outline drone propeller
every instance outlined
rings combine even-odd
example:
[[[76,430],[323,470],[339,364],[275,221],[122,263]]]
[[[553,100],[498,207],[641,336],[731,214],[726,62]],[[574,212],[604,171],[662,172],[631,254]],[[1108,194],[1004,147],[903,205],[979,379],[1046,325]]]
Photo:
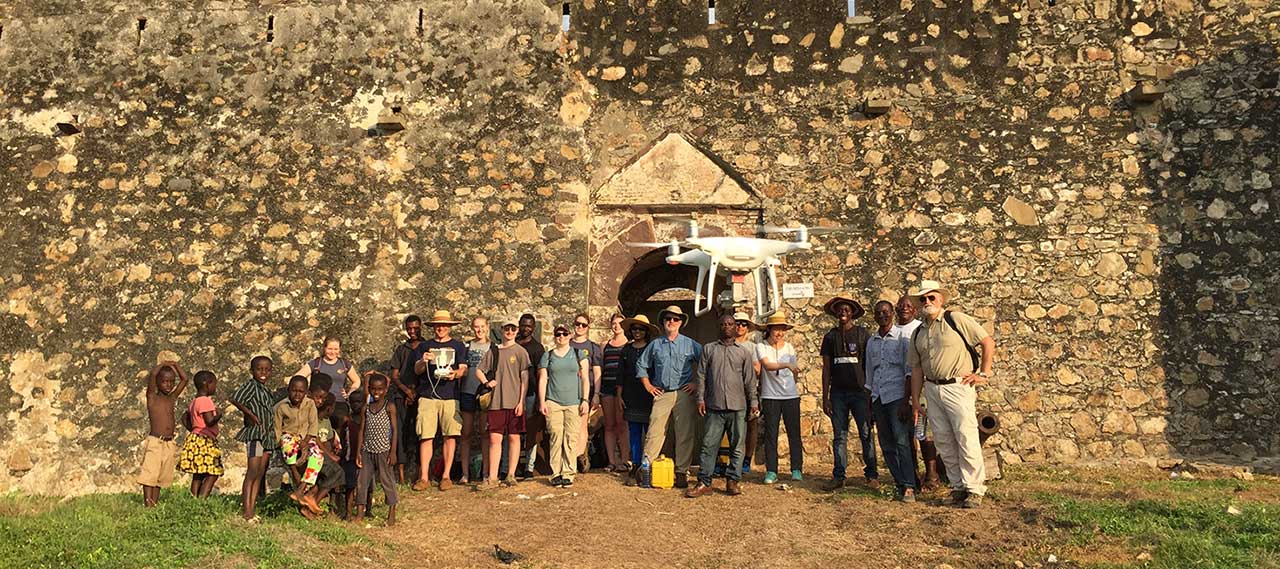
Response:
[[[789,227],[769,225],[759,225],[756,230],[765,233],[789,233],[787,234],[805,233],[812,235],[842,232],[849,232],[856,228],[849,226],[821,227]]]
[[[630,247],[643,248],[648,248],[650,249],[662,247],[667,247],[671,245],[673,241],[668,241],[666,242],[626,242],[625,244]],[[674,243],[681,246],[683,243],[675,240]]]

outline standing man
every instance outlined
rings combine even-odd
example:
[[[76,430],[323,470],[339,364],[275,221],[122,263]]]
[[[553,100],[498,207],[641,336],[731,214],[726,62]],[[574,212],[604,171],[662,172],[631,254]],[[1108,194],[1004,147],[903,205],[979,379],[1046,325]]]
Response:
[[[922,390],[929,409],[928,420],[938,452],[946,470],[952,490],[952,503],[965,508],[975,508],[981,505],[985,491],[985,466],[980,444],[976,414],[976,387],[986,383],[991,376],[995,341],[974,318],[963,313],[944,310],[945,303],[953,296],[936,281],[922,280],[919,288],[910,293],[921,301],[926,318],[911,336],[908,360],[912,368],[911,382],[913,411],[918,414]],[[975,343],[981,345],[981,360],[974,347]]]
[[[878,438],[884,460],[894,479],[895,485],[895,499],[907,503],[915,502],[917,483],[911,449],[914,422],[910,410],[910,400],[907,396],[910,376],[906,362],[909,337],[903,335],[902,328],[894,325],[895,315],[894,304],[886,300],[879,300],[872,309],[878,328],[868,339],[866,373],[870,391]]]
[[[503,340],[496,349],[486,348],[476,371],[477,380],[492,390],[492,397],[487,412],[488,436],[486,466],[482,488],[493,488],[499,484],[499,467],[503,462],[504,436],[506,441],[508,472],[503,484],[516,485],[516,468],[519,462],[520,440],[526,429],[526,417],[525,394],[530,381],[529,372],[530,364],[528,352],[515,341],[519,325],[517,320],[502,320],[501,331]]]
[[[443,448],[443,470],[439,488],[442,492],[453,486],[450,476],[457,440],[461,434],[462,422],[458,401],[458,382],[467,374],[467,346],[460,341],[451,337],[451,328],[460,323],[446,310],[436,310],[427,324],[433,328],[434,339],[423,342],[415,352],[415,371],[419,374],[417,430],[420,441],[420,476],[413,486],[413,490],[422,491],[430,487],[430,465],[433,453],[434,438],[439,434],[444,437]],[[436,374],[435,353],[430,350],[450,347],[454,352],[454,360],[446,373]]]
[[[578,353],[578,359],[588,359],[588,378],[590,389],[588,416],[580,420],[579,432],[574,451],[577,457],[577,468],[579,473],[588,472],[590,465],[590,460],[587,454],[590,435],[589,430],[589,412],[600,407],[603,366],[603,352],[601,346],[589,339],[590,319],[586,313],[579,313],[574,317],[573,334],[569,346]]]
[[[525,349],[530,359],[527,386],[523,410],[525,414],[525,434],[522,445],[527,456],[517,470],[517,476],[521,481],[533,478],[536,472],[537,451],[539,435],[545,430],[545,419],[538,410],[537,378],[538,374],[537,366],[546,350],[536,337],[537,321],[534,315],[526,313],[519,317],[516,343]]]
[[[926,492],[934,490],[938,486],[937,455],[931,433],[925,428],[925,438],[921,441],[912,436],[912,467],[915,468],[917,455],[924,464],[923,480],[917,471],[918,490]],[[905,291],[899,298],[895,306],[897,318],[894,327],[908,342],[921,322],[916,319],[917,311],[914,298]],[[922,402],[921,415],[916,415],[908,404],[904,412],[912,415],[903,419],[909,419],[915,424],[926,419],[928,411]],[[910,396],[910,364],[906,365],[908,391],[907,395]]]
[[[697,424],[696,409],[697,386],[692,382],[694,369],[702,356],[702,347],[690,338],[679,333],[680,329],[687,317],[678,306],[671,305],[661,311],[659,317],[664,334],[648,344],[641,353],[637,362],[637,374],[643,386],[654,398],[643,455],[654,461],[664,445],[669,420],[673,423],[675,439],[675,487],[688,488],[687,476],[694,448]],[[706,463],[701,467],[710,472],[712,463]]]
[[[727,432],[731,449],[730,462],[726,472],[726,493],[735,496],[741,494],[740,481],[742,469],[745,421],[747,414],[758,415],[759,407],[754,351],[737,341],[738,326],[734,315],[725,314],[720,321],[720,340],[706,345],[695,371],[699,414],[705,417],[705,433],[703,438],[700,464],[707,465],[714,462],[722,439]],[[699,472],[697,485],[686,492],[686,497],[694,498],[709,494],[712,489],[712,469],[701,467]]]
[[[870,415],[870,394],[866,387],[864,355],[869,336],[867,330],[853,322],[865,314],[865,309],[856,301],[842,297],[834,297],[824,305],[824,311],[837,318],[837,325],[823,337],[820,350],[822,361],[823,412],[832,420],[834,465],[832,479],[824,488],[830,492],[846,485],[847,443],[850,415],[854,419],[858,431],[864,465],[864,474],[867,486],[872,489],[879,488],[875,448],[872,438]]]
[[[760,427],[760,413],[749,413],[746,417],[745,445],[742,466],[742,474],[744,475],[751,470],[753,454],[757,447]],[[758,344],[750,340],[750,333],[759,328],[745,312],[735,312],[733,316],[736,326],[735,334],[737,343],[748,348],[752,354],[756,354]],[[760,362],[753,357],[753,368],[757,386],[755,391],[760,392],[760,381],[761,367]]]
[[[389,397],[395,404],[400,430],[397,451],[399,483],[406,483],[406,467],[417,455],[417,435],[414,425],[416,421],[418,376],[414,369],[414,353],[422,341],[421,335],[422,323],[420,317],[415,314],[409,314],[404,320],[403,324],[407,339],[394,350],[391,360],[391,388]]]

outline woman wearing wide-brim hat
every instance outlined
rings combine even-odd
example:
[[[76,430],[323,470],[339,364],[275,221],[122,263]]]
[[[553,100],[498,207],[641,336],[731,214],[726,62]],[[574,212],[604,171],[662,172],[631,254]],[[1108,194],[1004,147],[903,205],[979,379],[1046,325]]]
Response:
[[[850,416],[856,425],[861,446],[866,483],[869,488],[878,488],[875,442],[872,437],[870,418],[870,394],[866,387],[864,356],[870,333],[854,321],[865,314],[865,309],[854,299],[837,295],[824,305],[824,311],[836,318],[838,324],[823,336],[820,351],[823,362],[823,411],[831,418],[833,430],[833,462],[832,481],[824,487],[830,491],[845,486],[846,468],[848,463],[847,444]]]
[[[763,326],[766,331],[763,341],[758,344],[756,356],[763,368],[760,394],[765,444],[765,458],[766,470],[764,484],[776,483],[778,470],[778,440],[780,419],[785,425],[789,442],[791,479],[795,481],[802,480],[803,460],[800,420],[800,401],[796,376],[800,370],[797,353],[792,345],[785,341],[786,332],[794,328],[782,312],[776,312],[767,318]]]
[[[643,454],[643,447],[653,403],[653,396],[647,391],[637,375],[637,362],[641,353],[652,339],[659,333],[658,327],[652,324],[644,314],[622,320],[621,325],[631,339],[623,348],[619,364],[619,390],[622,407],[622,416],[628,427],[628,437],[630,456],[626,485],[631,486],[639,483],[638,472]]]

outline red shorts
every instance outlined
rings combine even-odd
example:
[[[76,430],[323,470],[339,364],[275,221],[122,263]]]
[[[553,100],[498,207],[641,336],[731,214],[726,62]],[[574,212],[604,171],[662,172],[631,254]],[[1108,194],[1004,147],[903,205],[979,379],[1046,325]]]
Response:
[[[514,409],[500,409],[498,410],[487,410],[487,414],[488,432],[511,435],[525,433],[526,427],[526,419],[525,415],[516,416]]]

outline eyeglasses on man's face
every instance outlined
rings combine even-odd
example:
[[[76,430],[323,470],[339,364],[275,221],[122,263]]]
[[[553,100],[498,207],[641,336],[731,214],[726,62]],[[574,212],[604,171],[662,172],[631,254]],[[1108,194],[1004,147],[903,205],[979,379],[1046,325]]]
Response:
[[[677,322],[681,321],[681,318],[674,316],[668,316],[663,318],[663,322]]]
[[[922,302],[935,302],[941,300],[941,296],[933,294],[929,294],[927,295],[923,295],[918,298]]]
[[[561,337],[570,336],[569,332],[565,331],[558,331],[554,333],[555,338],[556,337]]]

